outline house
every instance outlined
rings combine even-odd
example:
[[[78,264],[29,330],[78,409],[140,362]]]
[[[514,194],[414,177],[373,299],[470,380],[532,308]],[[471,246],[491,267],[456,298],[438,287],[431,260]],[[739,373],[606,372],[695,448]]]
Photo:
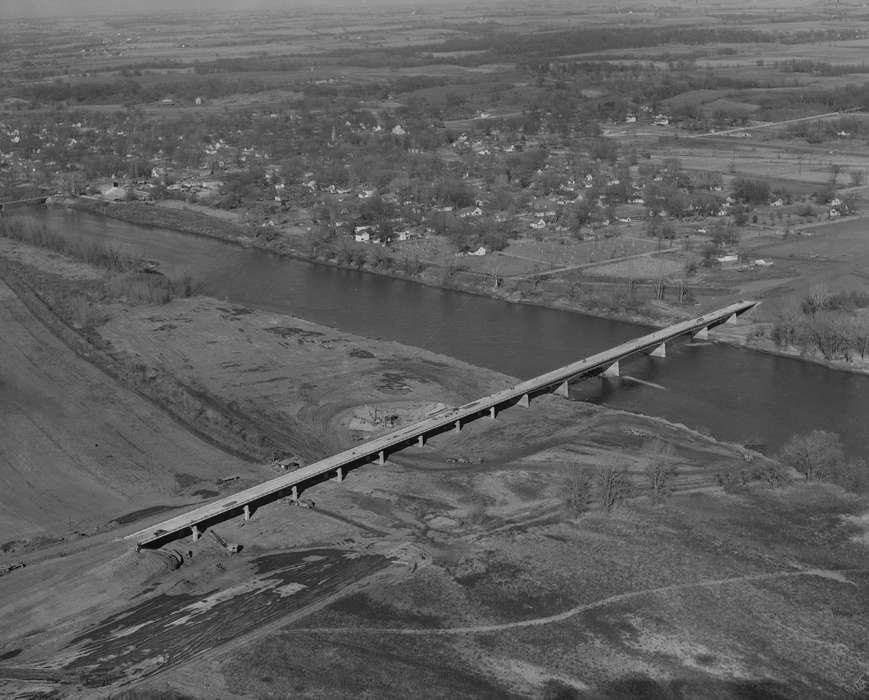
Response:
[[[103,198],[112,201],[123,201],[127,196],[127,192],[122,188],[116,187],[112,187],[103,193]]]
[[[366,243],[371,241],[371,235],[373,228],[372,226],[357,226],[354,230],[354,240],[357,242],[366,242]]]
[[[537,222],[533,222],[529,225],[531,229],[538,230],[542,230],[546,228],[546,223],[543,219],[539,219]]]
[[[739,260],[738,255],[734,254],[726,254],[714,258],[715,262],[719,263],[723,267],[732,267],[737,265]]]
[[[476,256],[482,256],[486,255],[486,251],[485,247],[481,246],[475,251],[470,252],[466,253],[469,255]]]
[[[396,125],[392,128],[391,133],[395,136],[403,136],[407,134],[407,131],[400,125]]]

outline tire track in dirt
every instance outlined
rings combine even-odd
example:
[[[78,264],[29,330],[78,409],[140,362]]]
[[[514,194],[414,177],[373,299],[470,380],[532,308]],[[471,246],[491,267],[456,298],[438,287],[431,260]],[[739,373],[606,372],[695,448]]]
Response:
[[[582,613],[639,597],[695,588],[708,588],[731,584],[808,576],[814,576],[857,585],[843,577],[849,573],[868,573],[868,568],[836,570],[810,569],[746,575],[735,577],[676,584],[621,593],[589,603],[583,604],[553,615],[505,623],[447,628],[393,628],[359,627],[285,628],[282,633],[368,633],[406,635],[411,636],[479,634],[491,633],[529,627],[541,626],[564,621]]]

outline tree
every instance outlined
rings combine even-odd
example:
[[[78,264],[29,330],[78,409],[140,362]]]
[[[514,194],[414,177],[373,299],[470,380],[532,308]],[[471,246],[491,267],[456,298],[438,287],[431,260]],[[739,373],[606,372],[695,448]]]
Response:
[[[627,468],[621,465],[607,465],[600,473],[600,495],[601,503],[608,512],[612,511],[614,507],[622,502],[631,495],[632,486]]]
[[[780,460],[799,471],[807,481],[823,479],[836,471],[845,461],[844,453],[839,435],[834,433],[818,430],[814,430],[805,435],[793,435],[782,448],[780,454]]]
[[[564,470],[563,487],[563,495],[565,504],[569,511],[578,516],[587,510],[592,497],[593,483],[591,471],[587,468],[575,465],[566,465]]]
[[[647,466],[645,471],[647,476],[652,494],[653,503],[658,504],[672,494],[678,467],[674,463],[674,450],[672,445],[656,439],[647,446],[646,451]]]
[[[437,195],[439,200],[456,208],[462,208],[474,205],[474,194],[470,187],[463,181],[454,179],[445,179],[440,182],[437,189]]]
[[[738,178],[733,181],[732,188],[734,197],[750,204],[764,204],[768,202],[771,192],[770,185],[766,181],[748,178]]]
[[[850,182],[852,186],[857,187],[862,186],[865,181],[865,177],[866,173],[862,170],[852,170],[849,174],[850,178]]]
[[[830,163],[831,183],[835,187],[837,183],[838,177],[842,170],[842,165],[835,163]]]

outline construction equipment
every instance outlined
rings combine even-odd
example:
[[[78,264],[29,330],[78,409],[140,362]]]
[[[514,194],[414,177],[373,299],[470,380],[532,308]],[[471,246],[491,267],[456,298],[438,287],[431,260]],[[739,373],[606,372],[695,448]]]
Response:
[[[225,551],[228,556],[239,552],[241,548],[240,544],[232,543],[228,543],[213,529],[208,530],[217,542]]]

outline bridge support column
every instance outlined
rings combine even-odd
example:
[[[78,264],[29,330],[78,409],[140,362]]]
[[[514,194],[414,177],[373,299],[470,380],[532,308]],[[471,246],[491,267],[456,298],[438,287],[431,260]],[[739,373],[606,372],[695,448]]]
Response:
[[[298,501],[298,486],[293,484],[291,493],[292,495],[292,500],[294,501]]]
[[[461,420],[456,420],[454,426],[455,424],[455,432],[460,432],[462,427],[462,425]]]
[[[343,481],[344,475],[343,471],[343,467],[338,467],[336,470],[336,476],[335,478],[336,482],[340,483]]]
[[[620,375],[619,361],[616,361],[611,365],[604,370],[601,376],[606,378],[615,377],[619,377]]]
[[[738,316],[736,313],[730,315],[724,323],[727,324],[733,324],[737,322]]]
[[[245,505],[243,509],[244,515],[244,519],[245,521],[250,520],[251,516],[251,512],[250,505]]]
[[[489,416],[491,420],[495,420],[496,418],[496,408],[497,407],[493,406],[489,408]]]
[[[709,332],[708,327],[703,327],[692,335],[692,339],[699,340],[708,340],[709,336]]]
[[[565,398],[569,397],[569,382],[566,380],[560,384],[553,392]]]
[[[385,465],[386,457],[385,453],[382,449],[378,454],[377,463],[382,466]]]
[[[419,447],[423,447],[425,444],[425,436],[422,434],[420,434],[417,439]]]
[[[197,542],[200,536],[200,532],[198,527],[197,525],[193,525],[191,529],[192,539],[193,542]]]
[[[666,356],[666,343],[662,343],[648,353],[650,357],[665,358]]]
[[[530,407],[530,397],[527,393],[522,395],[518,402],[518,405],[524,407]]]

